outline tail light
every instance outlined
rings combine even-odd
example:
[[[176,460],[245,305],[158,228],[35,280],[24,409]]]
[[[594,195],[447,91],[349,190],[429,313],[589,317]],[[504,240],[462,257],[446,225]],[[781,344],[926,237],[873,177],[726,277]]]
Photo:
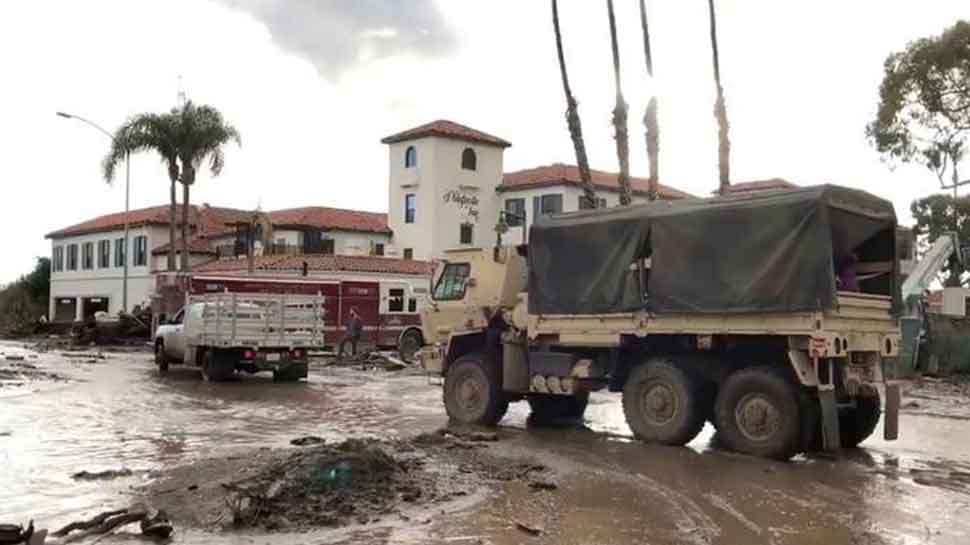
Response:
[[[243,354],[243,359],[246,360],[252,360],[256,358],[256,354],[255,351],[250,350],[246,350]]]
[[[293,349],[290,351],[290,355],[291,359],[300,360],[298,359],[303,359],[306,354],[305,350],[301,349]]]

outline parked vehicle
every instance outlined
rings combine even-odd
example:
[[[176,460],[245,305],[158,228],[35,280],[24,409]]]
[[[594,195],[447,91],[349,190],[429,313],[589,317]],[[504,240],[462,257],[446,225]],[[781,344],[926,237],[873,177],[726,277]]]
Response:
[[[417,355],[426,370],[444,377],[444,402],[449,417],[458,422],[491,425],[502,419],[510,401],[528,400],[534,420],[582,417],[590,391],[606,388],[623,393],[623,411],[634,435],[645,442],[686,445],[710,420],[728,449],[782,460],[809,449],[855,447],[875,430],[881,414],[880,387],[886,392],[885,438],[897,438],[899,387],[884,380],[884,369],[898,353],[900,335],[895,314],[900,310],[895,215],[891,203],[860,191],[832,186],[582,211],[541,217],[531,229],[528,247],[452,251],[439,271],[430,303],[421,313],[423,336],[429,342]],[[839,291],[836,265],[852,255],[861,291]]]
[[[156,365],[163,374],[174,363],[199,366],[206,381],[221,381],[229,379],[238,371],[253,373],[271,370],[275,380],[290,381],[306,378],[308,374],[308,350],[323,348],[324,317],[323,298],[318,296],[218,293],[193,297],[169,322],[158,327],[154,339]]]
[[[319,295],[323,298],[324,314],[327,322],[324,328],[324,344],[329,348],[335,348],[343,335],[352,308],[356,308],[364,324],[362,346],[384,349],[399,349],[403,359],[410,361],[423,343],[418,310],[424,303],[428,290],[427,280],[418,281],[400,280],[327,280],[302,277],[289,278],[206,274],[194,274],[189,285],[191,293],[197,295],[220,292],[243,293]]]

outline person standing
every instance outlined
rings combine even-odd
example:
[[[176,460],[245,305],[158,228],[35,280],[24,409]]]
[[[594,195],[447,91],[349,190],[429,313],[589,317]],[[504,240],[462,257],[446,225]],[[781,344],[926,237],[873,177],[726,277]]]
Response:
[[[345,333],[339,345],[338,359],[342,359],[345,352],[345,347],[348,340],[351,344],[351,355],[356,357],[358,344],[362,335],[363,325],[362,321],[356,308],[350,308],[350,318],[347,324]]]

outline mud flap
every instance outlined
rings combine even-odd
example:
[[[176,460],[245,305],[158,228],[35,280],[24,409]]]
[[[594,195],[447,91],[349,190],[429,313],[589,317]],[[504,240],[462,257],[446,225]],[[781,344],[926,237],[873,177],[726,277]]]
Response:
[[[822,416],[822,430],[823,448],[827,451],[834,451],[841,448],[838,409],[836,403],[835,391],[833,385],[819,385],[818,394]]]
[[[884,424],[884,440],[894,440],[898,439],[898,425],[901,396],[899,384],[895,384],[885,383],[885,401]]]

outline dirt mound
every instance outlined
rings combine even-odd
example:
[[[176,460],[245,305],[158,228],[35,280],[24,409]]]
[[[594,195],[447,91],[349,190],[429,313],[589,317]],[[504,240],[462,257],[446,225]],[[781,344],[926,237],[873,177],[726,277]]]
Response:
[[[269,530],[291,530],[373,523],[393,515],[395,520],[429,516],[428,506],[444,509],[446,502],[481,493],[486,484],[523,478],[546,469],[532,462],[494,457],[487,447],[499,439],[495,434],[441,431],[407,440],[389,441],[352,439],[336,444],[326,444],[274,451],[257,451],[248,455],[206,460],[170,471],[146,490],[145,499],[154,506],[165,509],[180,526],[193,526],[211,529],[258,528]]]

